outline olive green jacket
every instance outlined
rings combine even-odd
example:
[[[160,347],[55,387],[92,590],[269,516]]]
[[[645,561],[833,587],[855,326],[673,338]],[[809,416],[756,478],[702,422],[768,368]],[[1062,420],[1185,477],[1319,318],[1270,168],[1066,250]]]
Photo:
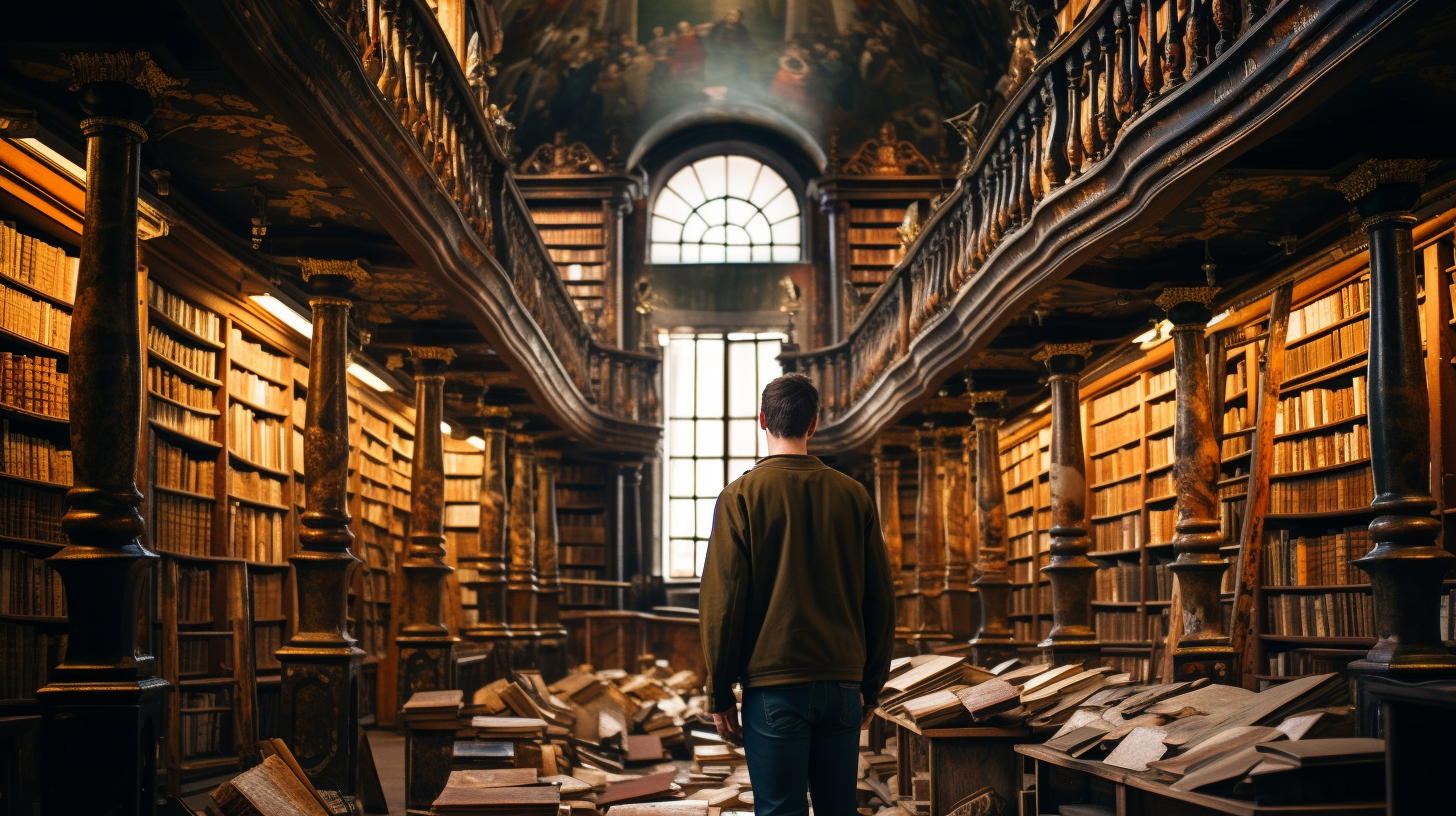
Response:
[[[876,699],[887,676],[894,632],[894,591],[875,503],[861,484],[808,455],[779,455],[766,457],[719,495],[701,586],[700,621],[712,711],[723,711],[734,705],[733,683],[741,682],[746,688],[818,681],[859,682],[867,704]]]

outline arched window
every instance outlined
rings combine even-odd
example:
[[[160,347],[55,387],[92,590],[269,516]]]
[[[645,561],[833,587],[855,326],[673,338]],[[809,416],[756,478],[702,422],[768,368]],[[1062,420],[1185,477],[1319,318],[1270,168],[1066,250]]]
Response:
[[[759,160],[741,155],[720,155],[697,160],[673,174],[657,197],[653,207],[651,229],[651,262],[655,264],[697,263],[798,262],[802,257],[802,232],[798,197],[779,173]]]

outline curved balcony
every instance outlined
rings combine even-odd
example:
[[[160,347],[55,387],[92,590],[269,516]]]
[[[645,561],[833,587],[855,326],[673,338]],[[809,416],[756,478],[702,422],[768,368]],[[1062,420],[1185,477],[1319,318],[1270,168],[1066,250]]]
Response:
[[[948,374],[966,363],[1047,286],[1067,276],[1130,229],[1154,222],[1231,158],[1282,128],[1350,80],[1355,68],[1350,57],[1383,39],[1423,3],[1419,0],[1286,0],[1276,3],[1248,0],[1178,3],[1161,0],[1103,0],[1047,49],[992,125],[983,132],[952,193],[939,203],[900,262],[841,343],[784,357],[787,365],[808,374],[820,385],[824,403],[816,449],[843,450],[864,446],[884,427],[921,404]]]
[[[532,222],[499,141],[508,125],[482,105],[482,87],[470,83],[425,0],[305,0],[283,4],[261,0],[232,0],[192,9],[226,59],[275,109],[287,112],[289,125],[342,177],[373,216],[461,307],[499,355],[520,373],[532,398],[570,433],[603,445],[647,451],[655,448],[661,432],[657,356],[599,346],[576,308]]]

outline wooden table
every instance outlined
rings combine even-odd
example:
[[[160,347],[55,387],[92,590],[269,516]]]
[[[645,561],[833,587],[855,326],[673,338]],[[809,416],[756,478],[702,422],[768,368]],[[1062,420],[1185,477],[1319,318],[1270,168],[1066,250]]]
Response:
[[[946,816],[974,792],[989,786],[1009,802],[1015,802],[1019,789],[1018,762],[1014,747],[1032,739],[1028,728],[975,727],[922,729],[907,720],[877,711],[879,717],[895,726],[898,742],[898,766],[900,806],[914,812],[928,812],[929,816]],[[918,771],[929,774],[928,800],[917,800],[913,794],[913,778]]]
[[[1234,816],[1377,816],[1385,813],[1385,802],[1281,806],[1260,806],[1251,801],[1173,790],[1167,784],[1176,777],[1156,771],[1134,772],[1097,762],[1077,759],[1042,745],[1020,745],[1014,749],[1025,762],[1020,774],[1024,784],[1019,794],[1021,816],[1035,816],[1058,813],[1060,806],[1076,804],[1104,806],[1117,816],[1209,816],[1213,814],[1230,814]]]

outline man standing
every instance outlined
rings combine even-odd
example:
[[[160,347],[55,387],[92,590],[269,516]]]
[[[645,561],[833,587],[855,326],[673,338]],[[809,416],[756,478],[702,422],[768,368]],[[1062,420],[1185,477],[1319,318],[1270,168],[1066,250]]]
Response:
[[[807,452],[807,442],[817,428],[819,394],[806,375],[790,373],[773,381],[763,390],[759,422],[767,432],[769,455],[719,494],[701,587],[700,616],[711,704],[718,730],[727,739],[744,742],[758,816],[796,816],[807,813],[806,788],[819,816],[854,814],[859,733],[887,677],[894,629],[893,586],[875,505],[860,483],[828,467]],[[744,686],[741,723],[732,686],[736,681]]]

